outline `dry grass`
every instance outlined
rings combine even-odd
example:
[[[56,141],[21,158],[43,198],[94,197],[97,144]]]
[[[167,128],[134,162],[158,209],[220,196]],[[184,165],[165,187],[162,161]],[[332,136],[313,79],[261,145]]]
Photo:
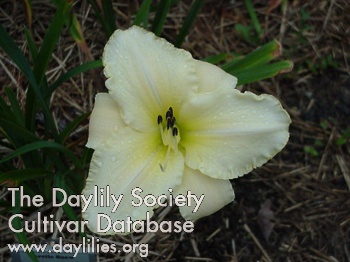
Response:
[[[291,136],[287,147],[272,160],[247,176],[232,181],[236,194],[236,201],[216,213],[197,222],[194,234],[165,234],[161,233],[118,237],[101,238],[101,241],[119,243],[137,243],[141,241],[150,244],[150,255],[148,260],[132,254],[102,255],[99,261],[114,261],[123,259],[130,261],[350,261],[350,154],[349,139],[342,145],[336,144],[350,124],[350,43],[350,4],[347,0],[289,1],[286,10],[282,12],[280,6],[270,11],[270,4],[277,1],[254,1],[264,32],[262,42],[277,38],[284,47],[284,55],[294,61],[295,67],[291,73],[242,87],[243,90],[273,94],[279,98],[292,117]],[[242,1],[220,1],[208,0],[194,27],[183,46],[197,58],[225,52],[247,53],[257,47],[244,42],[233,28],[236,23],[249,24],[250,20]],[[102,74],[90,72],[68,82],[57,90],[52,101],[52,109],[55,113],[59,126],[64,126],[80,114],[92,110],[94,94],[104,90]],[[48,73],[49,79],[56,79],[61,73],[89,59],[76,45],[66,30],[55,52],[54,60]],[[78,14],[92,57],[100,58],[106,39],[89,5],[83,1],[75,5],[74,11]],[[21,26],[27,21],[22,5],[3,0],[0,9],[0,21],[16,40],[22,50],[27,50]],[[0,82],[16,89],[19,100],[23,102],[26,86],[23,77],[4,54],[0,52]],[[34,22],[32,28],[36,41],[40,42],[54,9],[45,1],[34,1]],[[171,41],[189,8],[186,0],[173,8],[167,22],[164,36]],[[125,28],[130,25],[139,1],[125,1],[117,1],[114,6],[118,19],[118,27]],[[15,241],[7,226],[7,216],[0,218],[0,236],[1,246]],[[156,212],[155,220],[180,220],[178,210],[167,208]],[[83,147],[87,137],[87,123],[77,130],[71,141],[72,145]],[[37,242],[52,236],[34,234],[30,237]],[[7,261],[8,251],[4,247],[0,252],[0,260]],[[62,233],[68,242],[78,242],[78,237]],[[330,58],[338,64],[334,67],[322,65]],[[314,155],[304,147],[314,148]],[[59,212],[48,206],[48,212]]]

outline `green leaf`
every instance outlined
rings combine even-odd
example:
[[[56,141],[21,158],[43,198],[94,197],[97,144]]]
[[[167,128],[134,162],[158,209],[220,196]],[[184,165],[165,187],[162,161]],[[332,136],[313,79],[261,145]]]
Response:
[[[32,22],[32,7],[31,0],[23,0],[24,6],[26,10],[28,25],[30,29]]]
[[[2,133],[12,144],[16,149],[26,143],[30,142],[37,141],[39,138],[35,136],[36,135],[29,131],[24,127],[20,125],[12,120],[8,119],[0,114],[0,133]]]
[[[217,64],[225,60],[229,57],[229,54],[223,53],[221,54],[219,54],[207,57],[203,59],[203,61],[213,64]]]
[[[8,118],[1,114],[5,111],[1,111],[0,114],[0,133],[9,141],[11,145],[3,145],[10,149],[18,148],[26,144],[34,142],[39,140],[39,138],[29,131],[24,127],[15,122],[13,118]],[[32,167],[36,166],[42,162],[38,154],[23,154],[22,158],[26,167]]]
[[[28,62],[11,37],[7,33],[5,29],[0,24],[0,46],[5,52],[19,68],[24,74],[27,78],[30,84],[30,88],[28,90],[26,100],[26,115],[25,119],[27,128],[34,130],[35,111],[34,111],[36,104],[36,98],[38,98],[44,114],[45,116],[46,124],[49,125],[52,132],[56,139],[58,138],[58,134],[55,123],[51,114],[44,100],[39,87],[35,74],[31,69]],[[39,54],[38,57],[39,60]]]
[[[64,4],[62,7],[57,9],[55,15],[52,19],[48,29],[47,30],[41,46],[36,60],[34,65],[33,72],[39,85],[40,85],[45,76],[45,71],[46,73],[48,63],[51,59],[53,51],[57,43],[62,29],[64,24],[65,13],[67,12],[68,6]]]
[[[270,64],[265,64],[259,65],[255,67],[249,67],[249,68],[237,71],[232,70],[227,72],[237,77],[238,81],[237,85],[241,85],[253,82],[272,77],[280,73],[287,72],[291,70],[293,66],[293,62],[285,60],[287,61],[282,61]]]
[[[70,33],[74,39],[78,44],[85,40],[84,39],[80,24],[79,23],[75,14],[73,13],[71,13],[70,21],[69,25],[69,29]]]
[[[16,186],[27,180],[40,178],[53,175],[54,174],[46,170],[37,168],[27,168],[25,169],[17,170],[13,170],[3,173],[0,174],[0,181],[3,185],[7,181],[15,182]]]
[[[48,103],[49,99],[46,101],[43,99],[42,92],[47,92],[47,85],[45,75],[49,61],[51,60],[52,54],[56,44],[57,44],[61,31],[63,27],[66,14],[70,9],[71,5],[65,2],[62,2],[61,6],[59,6],[47,30],[41,46],[37,56],[34,62],[33,72],[39,86],[39,90],[37,87],[33,86],[33,90],[28,90],[26,100],[26,118],[27,126],[34,130],[34,123],[35,115],[37,108],[36,103],[36,99],[39,99],[40,104],[43,110],[45,118],[45,131],[47,135],[50,129],[54,136],[56,141],[58,141],[58,133],[56,125],[54,120],[50,112]]]
[[[95,1],[96,0],[88,0],[88,1],[93,9],[95,14],[100,22],[107,37],[108,38],[112,35],[113,31],[111,30],[110,26],[100,10],[98,6]]]
[[[133,25],[141,26],[146,29],[147,29],[149,16],[149,12],[152,1],[153,0],[144,0],[141,5],[138,11],[134,20]]]
[[[205,0],[195,0],[190,9],[189,12],[186,17],[180,30],[179,34],[176,39],[174,43],[175,46],[180,48],[186,36],[188,35],[189,31],[195,20],[200,11],[201,10]]]
[[[161,0],[159,4],[158,5],[154,21],[153,22],[151,30],[155,35],[160,36],[162,32],[165,21],[171,5],[171,0]]]
[[[228,62],[222,66],[222,69],[226,71],[236,71],[254,67],[258,65],[261,65],[269,62],[279,56],[280,56],[281,52],[281,46],[279,42],[275,40],[274,40],[258,48],[252,52],[245,56],[242,56],[233,60]]]
[[[8,34],[2,25],[0,23],[0,46],[4,51],[18,67],[28,80],[31,86],[37,87],[38,89],[38,85],[35,77],[32,71],[28,62],[16,44],[13,40]]]
[[[90,163],[94,150],[89,148],[85,147],[83,153],[81,157],[81,167],[85,167],[88,163]]]
[[[104,17],[109,29],[110,34],[111,36],[116,29],[117,29],[115,16],[114,13],[112,2],[111,0],[104,0],[102,1],[101,1],[103,9]]]
[[[30,53],[33,61],[35,61],[37,56],[38,52],[37,48],[33,39],[30,31],[25,27],[24,29],[27,42],[29,50]]]
[[[262,36],[263,32],[262,28],[260,24],[255,11],[252,3],[251,0],[245,0],[246,7],[247,9],[253,24],[253,26],[259,38]]]
[[[16,233],[15,234],[19,242],[23,244],[24,245],[30,245],[31,243],[28,239],[26,235],[24,229],[22,232]],[[17,191],[15,193],[15,206],[13,209],[13,214],[20,214],[21,210],[20,203],[20,193],[21,192]],[[14,228],[19,230],[19,229],[23,228],[23,225],[22,220],[20,217],[16,216],[12,221],[12,225]],[[31,250],[30,252],[26,252],[26,254],[30,257],[32,261],[36,262],[40,262],[39,261],[36,256]]]
[[[86,119],[90,114],[91,113],[85,113],[75,119],[62,131],[60,135],[61,139],[62,142],[66,142],[65,141],[69,136],[77,127],[80,123]]]
[[[72,77],[81,73],[88,71],[92,69],[95,69],[103,66],[102,61],[103,60],[97,60],[93,61],[84,63],[69,70],[63,75],[58,78],[50,87],[50,94],[54,91],[63,83],[68,80]]]
[[[1,160],[0,159],[0,164],[10,160],[15,157],[19,156],[25,153],[40,149],[46,149],[44,148],[52,149],[56,151],[59,151],[65,154],[70,157],[73,162],[75,166],[80,167],[80,163],[77,157],[70,150],[66,148],[62,145],[54,142],[48,141],[37,141],[39,142],[34,142],[23,146],[17,149],[13,152],[8,155]]]
[[[14,93],[11,89],[7,88],[5,88],[5,91],[9,100],[11,105],[11,109],[14,117],[16,121],[19,125],[24,126],[24,117],[21,108],[17,99]]]
[[[303,148],[305,152],[311,155],[316,157],[320,155],[319,154],[318,152],[314,147],[310,146],[304,146],[304,148]]]
[[[70,174],[68,173],[64,173],[66,174],[61,173],[57,173],[57,174],[55,177],[54,183],[54,187],[63,189],[66,193],[67,195],[76,194],[67,184],[65,180],[65,177]],[[62,206],[62,207],[64,211],[68,218],[72,221],[80,221],[74,210],[71,206],[66,203]],[[57,197],[59,201],[62,201],[63,200],[63,196],[61,194],[57,194]],[[86,236],[86,233],[84,232],[79,232],[82,236]]]

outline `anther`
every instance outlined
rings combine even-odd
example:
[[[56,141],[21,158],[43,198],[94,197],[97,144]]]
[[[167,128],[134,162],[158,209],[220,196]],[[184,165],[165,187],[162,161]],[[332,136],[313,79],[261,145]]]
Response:
[[[175,125],[176,119],[175,117],[172,117],[171,122],[171,127],[173,127]]]
[[[169,128],[172,127],[171,123],[172,121],[170,117],[167,117],[167,130],[171,129]]]
[[[161,115],[158,115],[157,121],[158,125],[161,124],[163,120]]]
[[[177,136],[178,134],[178,130],[175,126],[172,131],[173,136]]]

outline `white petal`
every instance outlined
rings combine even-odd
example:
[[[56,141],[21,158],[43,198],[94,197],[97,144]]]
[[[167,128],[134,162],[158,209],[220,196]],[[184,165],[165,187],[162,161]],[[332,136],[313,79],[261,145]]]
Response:
[[[194,212],[197,206],[193,200],[191,206],[187,206],[179,207],[181,215],[187,220],[196,220],[202,217],[207,216],[215,212],[234,200],[234,192],[231,184],[229,180],[214,179],[201,173],[200,171],[191,169],[185,166],[184,174],[181,185],[173,192],[177,195],[180,194],[187,195],[189,191],[197,196],[197,199],[200,199],[201,195],[204,195],[204,198],[196,212]]]
[[[149,193],[156,197],[163,194],[170,195],[168,189],[173,188],[181,183],[184,166],[184,160],[182,154],[178,151],[172,151],[169,156],[166,171],[161,171],[160,164],[164,164],[167,148],[162,145],[159,133],[155,135],[151,133],[146,134],[135,131],[130,128],[125,128],[118,133],[113,135],[96,149],[91,162],[89,175],[83,194],[87,197],[94,193],[94,185],[107,191],[107,184],[110,188],[110,192],[117,197],[123,194],[123,198],[117,210],[113,213],[113,205],[112,199],[110,207],[89,205],[85,213],[83,211],[83,218],[88,221],[88,227],[94,232],[101,234],[115,234],[112,228],[106,232],[100,232],[107,227],[107,219],[100,219],[102,226],[98,227],[98,214],[104,214],[110,217],[113,222],[118,221],[127,221],[129,216],[132,221],[139,220],[145,220],[147,210],[152,217],[153,209],[159,206],[148,207],[144,204],[139,207],[132,206],[132,201],[139,202],[138,198],[134,197],[131,193],[136,187],[141,188],[144,192],[137,194],[143,197]],[[101,197],[100,191],[98,196]],[[123,232],[126,234],[130,232]]]
[[[86,146],[91,148],[95,148],[107,138],[114,132],[125,126],[124,122],[122,120],[117,104],[108,93],[100,93],[96,95],[94,108],[90,117],[89,130],[89,136],[88,141]]]
[[[205,174],[214,178],[229,179],[240,176],[249,172],[254,168],[260,166],[266,162],[281,150],[286,144],[289,137],[288,128],[291,121],[288,115],[277,99],[269,95],[264,95],[258,96],[248,92],[242,93],[235,89],[214,93],[199,95],[184,106],[181,111],[178,123],[181,134],[181,144],[185,149],[186,153],[185,158],[185,163],[190,167],[194,169],[198,169]]]
[[[205,93],[212,92],[217,92],[224,89],[235,89],[237,82],[237,78],[227,73],[217,66],[211,64],[203,61],[195,60],[196,64],[199,82],[199,92]]]
[[[163,39],[156,37],[154,34],[136,26],[124,31],[118,30],[114,33],[106,44],[103,56],[103,62],[105,66],[104,72],[107,78],[106,85],[110,93],[120,106],[124,120],[129,125],[138,130],[148,131],[157,128],[156,122],[158,114],[165,114],[170,106],[177,112],[181,104],[188,99],[192,92],[196,91],[198,87],[195,64],[194,60],[189,53],[181,49],[178,49]]]

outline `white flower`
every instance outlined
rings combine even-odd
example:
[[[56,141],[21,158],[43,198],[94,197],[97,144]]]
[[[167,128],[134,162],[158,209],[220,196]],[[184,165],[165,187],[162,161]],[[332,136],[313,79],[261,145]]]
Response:
[[[96,96],[94,109],[90,121],[89,138],[87,146],[95,150],[91,163],[89,175],[83,193],[86,197],[93,193],[94,187],[105,188],[109,184],[111,193],[124,196],[116,212],[112,212],[113,205],[108,207],[89,205],[83,215],[92,231],[97,232],[97,213],[107,214],[114,221],[126,220],[129,216],[133,221],[145,219],[147,210],[152,214],[155,207],[140,206],[136,207],[131,205],[132,198],[131,191],[137,187],[143,189],[142,196],[151,194],[157,197],[162,194],[170,195],[169,189],[173,189],[174,196],[190,191],[198,196],[204,193],[205,197],[198,211],[193,213],[194,206],[180,207],[180,212],[185,219],[195,220],[213,213],[234,200],[234,193],[229,179],[236,178],[267,162],[285,146],[289,137],[288,129],[290,122],[290,118],[277,99],[269,95],[258,95],[248,92],[242,93],[235,89],[237,79],[214,65],[193,59],[189,52],[176,48],[168,42],[141,28],[135,26],[125,31],[117,30],[111,37],[105,47],[103,56],[104,72],[107,79],[106,83],[109,93],[101,93]],[[111,229],[107,234],[115,233]]]

